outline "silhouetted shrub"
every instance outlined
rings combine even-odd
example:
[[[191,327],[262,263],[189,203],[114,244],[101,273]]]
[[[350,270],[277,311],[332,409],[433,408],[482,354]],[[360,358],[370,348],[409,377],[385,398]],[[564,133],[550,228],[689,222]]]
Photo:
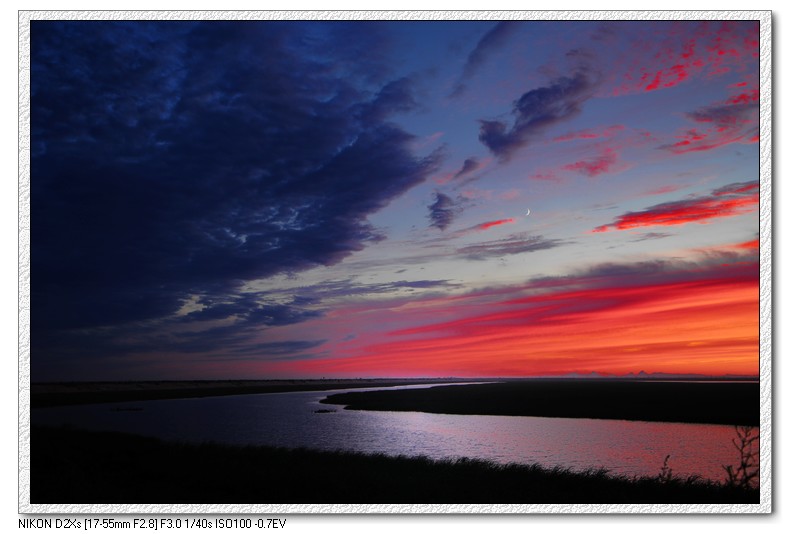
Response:
[[[739,426],[735,427],[737,437],[732,440],[733,444],[739,452],[740,458],[739,464],[735,466],[732,465],[722,466],[727,473],[727,477],[726,484],[730,487],[747,489],[755,486],[759,471],[757,467],[758,463],[758,457],[753,448],[754,443],[759,439],[759,432],[754,434],[754,427]]]

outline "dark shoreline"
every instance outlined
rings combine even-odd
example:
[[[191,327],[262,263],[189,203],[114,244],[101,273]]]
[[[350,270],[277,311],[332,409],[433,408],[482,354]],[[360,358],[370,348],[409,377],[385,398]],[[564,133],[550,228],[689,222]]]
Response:
[[[617,377],[576,378],[570,379],[538,378],[504,378],[490,377],[465,378],[445,377],[441,378],[369,378],[347,379],[292,379],[270,380],[184,380],[128,381],[60,382],[43,382],[33,383],[30,390],[31,408],[38,408],[69,405],[192,398],[217,396],[328,390],[402,386],[407,385],[440,385],[481,382],[512,383],[545,383],[568,382],[575,383],[588,382],[607,383],[630,382],[644,383],[659,382],[677,382],[667,378],[644,378],[636,380]],[[693,383],[712,383],[722,381],[730,383],[758,383],[757,379],[742,377],[693,377]]]
[[[328,396],[321,403],[343,405],[352,410],[407,411],[467,415],[498,415],[608,419],[755,426],[760,426],[760,413],[759,383],[739,382],[724,383],[702,382],[583,380],[537,380],[454,386],[438,386],[422,389],[340,393]]]
[[[481,381],[477,379],[431,379],[348,379],[298,380],[229,380],[94,382],[34,383],[31,387],[31,408],[38,408],[69,405],[191,398],[217,396],[326,390],[428,384],[435,384],[470,381]]]
[[[173,443],[135,435],[33,426],[31,430],[31,503],[120,503],[258,503],[448,503],[528,503],[559,504],[626,503],[641,504],[676,503],[759,503],[759,489],[739,488],[692,478],[674,477],[627,477],[610,475],[598,470],[575,472],[565,469],[550,469],[535,465],[501,465],[470,459],[437,461],[427,459],[353,453],[205,444],[201,445]],[[657,476],[662,466],[656,465]]]

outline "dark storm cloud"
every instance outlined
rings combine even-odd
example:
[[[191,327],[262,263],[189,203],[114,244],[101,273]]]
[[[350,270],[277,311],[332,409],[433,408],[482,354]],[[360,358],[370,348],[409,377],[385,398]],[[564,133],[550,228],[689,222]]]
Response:
[[[587,69],[580,69],[574,76],[557,78],[550,85],[531,90],[523,94],[513,105],[514,122],[510,127],[504,122],[497,120],[481,120],[479,139],[490,151],[501,159],[506,160],[518,149],[526,145],[535,137],[551,126],[569,119],[580,113],[584,103],[593,96],[597,82]]]
[[[640,276],[649,277],[666,274],[674,274],[680,261],[656,260],[648,260],[629,264],[609,263],[605,263],[599,264],[579,272],[580,276],[591,279],[602,279],[607,280],[628,279]]]
[[[42,329],[31,336],[32,351],[37,353],[36,364],[50,366],[58,360],[78,358],[87,365],[92,360],[111,357],[118,358],[134,353],[208,353],[221,354],[228,351],[243,351],[246,346],[260,342],[261,334],[269,327],[290,325],[323,316],[324,312],[319,309],[305,309],[296,299],[290,304],[260,304],[261,296],[243,295],[224,302],[205,302],[203,310],[155,321],[128,323],[97,328],[71,329]]]
[[[231,351],[235,353],[253,353],[257,354],[263,359],[277,359],[276,356],[291,356],[317,347],[327,342],[326,339],[312,341],[290,341],[259,343],[253,344]]]
[[[634,237],[634,241],[642,241],[660,239],[673,236],[675,234],[656,232],[649,232],[642,235],[635,238]]]
[[[47,369],[55,368],[66,360],[78,361],[84,366],[109,355],[123,357],[133,353],[209,354],[208,358],[228,358],[228,355],[252,353],[254,348],[268,345],[260,339],[267,328],[295,324],[325,316],[328,299],[368,295],[399,294],[424,290],[454,288],[460,286],[447,280],[405,280],[372,284],[364,284],[347,279],[300,287],[296,290],[275,290],[267,292],[208,296],[197,301],[194,305],[203,308],[185,314],[160,320],[85,329],[55,329],[38,331],[31,341],[38,365],[46,364]],[[283,299],[291,300],[282,304]]]
[[[703,255],[696,261],[670,260],[653,260],[628,265],[620,264],[603,264],[591,269],[584,275],[588,278],[602,282],[613,283],[617,285],[627,285],[635,283],[657,281],[668,282],[683,280],[698,280],[703,283],[712,280],[724,278],[759,278],[759,263],[747,253],[741,254],[737,252],[722,252]]]
[[[731,98],[724,102],[704,107],[685,114],[688,119],[694,123],[695,127],[676,137],[681,140],[657,147],[678,154],[711,150],[736,142],[756,142],[759,138],[758,114],[759,110],[759,93],[756,88]]]
[[[285,304],[274,304],[265,302],[283,296],[274,291],[269,293],[249,294],[234,297],[231,302],[213,302],[210,298],[200,302],[205,308],[188,314],[180,318],[180,322],[189,324],[198,321],[205,321],[203,330],[184,332],[166,337],[152,337],[151,344],[143,350],[165,349],[172,352],[194,353],[201,352],[213,352],[220,355],[231,353],[256,353],[256,348],[271,345],[258,341],[264,328],[290,325],[325,316],[326,300],[376,294],[394,294],[421,290],[453,288],[459,286],[447,280],[405,280],[372,284],[361,284],[349,279],[326,282],[283,292],[288,294],[296,292],[290,302]],[[209,326],[211,321],[229,321],[233,323],[219,326]]]
[[[351,279],[324,282],[300,288],[297,292],[294,302],[304,299],[318,304],[324,300],[340,297],[398,293],[404,291],[412,291],[422,289],[443,289],[456,287],[459,285],[447,280],[416,280],[408,281],[404,280],[398,281],[369,284],[358,283]]]
[[[748,122],[759,110],[759,101],[751,101],[734,104],[729,103],[704,107],[695,111],[686,113],[686,116],[697,123],[712,123],[720,127],[730,127]],[[757,130],[757,126],[753,129]]]
[[[670,259],[666,260],[652,260],[629,263],[602,263],[581,269],[568,276],[532,278],[531,283],[537,286],[546,287],[576,285],[590,288],[601,287],[626,287],[638,285],[696,281],[702,284],[727,278],[755,279],[759,277],[759,263],[751,251],[720,251],[699,256],[697,260]]]
[[[258,326],[281,326],[303,322],[323,315],[321,311],[299,308],[298,303],[286,304],[261,304],[254,295],[244,295],[234,298],[232,302],[210,303],[203,309],[189,313],[181,319],[185,322],[220,320],[231,318],[236,320],[235,327]]]
[[[197,321],[207,321],[200,325],[202,329],[167,335],[160,334],[156,328],[149,331],[151,344],[145,351],[160,350],[186,353],[211,352],[222,355],[231,352],[251,352],[246,349],[260,344],[259,339],[266,328],[295,324],[324,316],[324,311],[313,309],[304,309],[294,304],[259,304],[257,298],[246,295],[237,298],[232,303],[215,304],[201,311],[191,313],[181,319],[182,322],[193,324]],[[230,322],[219,326],[209,326],[219,321]],[[135,330],[128,327],[122,327],[126,333]]]
[[[297,309],[291,306],[281,305],[275,305],[273,306],[263,306],[250,310],[246,316],[246,323],[251,325],[262,326],[281,326],[303,322],[310,319],[321,317],[323,312],[312,310],[303,310]]]
[[[457,250],[457,254],[467,259],[474,260],[485,260],[490,258],[536,251],[551,249],[568,243],[564,241],[555,239],[547,239],[542,236],[537,236],[518,234],[505,239],[484,242],[462,247]]]
[[[463,72],[455,87],[450,95],[451,99],[461,96],[467,89],[466,82],[477,73],[480,68],[488,59],[492,53],[499,49],[506,43],[507,39],[518,27],[518,22],[508,21],[504,21],[497,24],[480,39],[476,46],[468,56],[464,66]]]
[[[353,40],[333,25],[274,22],[103,22],[35,21],[31,23],[31,144],[36,148],[31,159],[32,329],[35,336],[54,328],[85,328],[172,316],[193,294],[205,297],[235,295],[243,281],[334,264],[382,237],[366,221],[367,217],[427,177],[437,167],[437,154],[421,159],[411,153],[412,136],[387,120],[393,115],[416,107],[409,79],[387,80],[385,71],[372,68],[364,58],[375,57],[384,46],[376,25],[355,25]],[[315,312],[260,304],[256,299],[216,299],[201,311],[190,314],[188,321],[240,316],[244,324],[281,325],[313,318]]]
[[[447,228],[453,221],[459,210],[459,206],[449,196],[439,192],[434,192],[434,201],[429,207],[429,218],[431,222],[430,226],[443,230]]]
[[[712,191],[712,196],[738,196],[742,195],[755,194],[759,193],[759,181],[755,180],[754,181],[734,183],[723,186]]]
[[[481,163],[474,158],[467,158],[464,162],[461,169],[453,175],[453,179],[457,179],[466,175],[473,172],[480,167]]]
[[[298,353],[290,355],[283,355],[276,357],[268,359],[275,361],[293,361],[312,360],[327,357],[331,355],[331,351],[325,350],[324,351],[309,353]]]
[[[407,78],[402,78],[397,80],[387,83],[377,94],[373,100],[360,106],[360,112],[362,117],[367,121],[375,122],[385,120],[395,112],[405,113],[418,109],[419,106],[413,95],[412,81]]]

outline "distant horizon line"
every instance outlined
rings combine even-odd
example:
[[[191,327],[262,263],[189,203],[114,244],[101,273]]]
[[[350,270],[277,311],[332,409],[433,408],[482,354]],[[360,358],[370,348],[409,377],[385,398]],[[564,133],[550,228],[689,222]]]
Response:
[[[93,383],[130,383],[155,382],[276,382],[299,381],[303,382],[312,381],[359,381],[363,380],[380,381],[396,381],[445,380],[472,381],[488,380],[561,379],[602,379],[606,380],[629,379],[701,379],[708,380],[719,379],[760,381],[759,375],[737,374],[718,374],[647,372],[641,371],[636,373],[632,372],[621,375],[594,372],[584,373],[573,372],[564,374],[538,375],[481,376],[477,377],[461,376],[426,376],[412,377],[404,376],[384,377],[324,377],[246,378],[200,378],[136,379],[122,380],[104,379],[82,380],[57,380],[31,381],[31,385],[36,384]]]

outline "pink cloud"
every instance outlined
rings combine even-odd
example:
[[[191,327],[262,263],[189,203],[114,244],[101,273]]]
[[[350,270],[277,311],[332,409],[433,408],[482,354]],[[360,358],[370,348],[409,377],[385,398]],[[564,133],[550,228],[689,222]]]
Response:
[[[645,91],[652,91],[661,88],[671,87],[680,83],[688,78],[690,66],[687,64],[677,64],[665,70],[663,69],[656,72],[651,83],[644,88]]]
[[[646,192],[645,194],[650,196],[655,195],[660,195],[677,191],[686,187],[687,186],[675,185],[667,185]]]
[[[744,58],[756,58],[759,50],[759,23],[752,21],[720,21],[702,23],[693,34],[682,35],[678,32],[660,30],[667,37],[663,40],[652,34],[631,44],[632,55],[625,62],[631,64],[631,69],[623,75],[623,79],[612,91],[614,96],[646,91],[648,92],[672,87],[698,76],[715,77],[736,69],[743,70]]]
[[[454,174],[453,172],[449,172],[443,174],[439,176],[434,177],[433,180],[436,184],[441,185],[443,185],[449,182],[453,179]]]
[[[759,183],[755,182],[749,182],[747,183],[739,183],[720,188],[712,192],[712,196],[726,196],[748,194],[757,194],[759,191]]]
[[[753,88],[747,92],[736,95],[728,99],[725,103],[734,105],[752,102],[759,102],[759,88]]]
[[[579,161],[563,166],[564,170],[576,172],[586,175],[590,177],[594,177],[611,171],[618,160],[618,155],[612,148],[605,148],[601,154],[593,158]]]
[[[520,197],[521,195],[520,191],[513,189],[500,193],[499,198],[503,200],[513,200]]]
[[[550,171],[543,171],[535,173],[528,177],[533,180],[558,182],[560,179],[554,171],[548,170]]]
[[[588,140],[593,139],[610,138],[626,128],[621,123],[604,128],[594,129],[586,129],[568,133],[554,138],[553,141],[558,142],[571,141],[581,139]]]
[[[493,195],[492,191],[488,190],[484,190],[471,187],[465,189],[460,192],[460,196],[465,199],[471,200],[480,199],[490,200]]]
[[[688,120],[697,125],[675,136],[678,141],[659,147],[676,154],[711,150],[737,142],[747,144],[752,143],[760,139],[757,133],[757,119],[759,111],[759,91],[756,87],[752,89],[735,94],[727,99],[685,114]]]
[[[420,149],[424,148],[434,143],[446,134],[440,131],[436,132],[423,138],[417,139],[414,143],[415,148]]]

